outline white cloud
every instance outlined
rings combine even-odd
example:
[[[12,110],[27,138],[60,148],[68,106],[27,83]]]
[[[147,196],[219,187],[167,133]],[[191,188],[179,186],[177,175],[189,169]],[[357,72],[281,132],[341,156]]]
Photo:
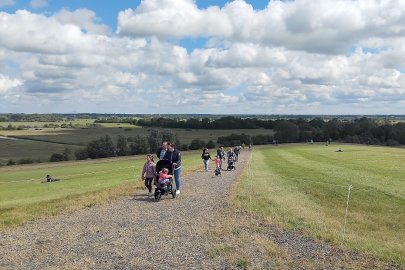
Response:
[[[79,27],[87,32],[99,34],[107,34],[112,30],[107,26],[99,23],[100,19],[96,15],[94,11],[87,9],[78,9],[72,12],[65,9],[60,10],[62,11],[57,12],[54,16],[61,24],[73,24]]]
[[[20,91],[19,87],[24,83],[21,80],[15,79],[10,78],[4,75],[0,74],[0,104],[10,102],[17,101],[20,96]]]
[[[405,1],[399,0],[378,1],[370,0],[359,1],[337,0],[314,1],[310,0],[282,1],[271,1],[265,10],[254,10],[252,6],[240,0],[231,2],[221,9],[214,7],[202,10],[191,0],[165,1],[143,1],[135,10],[131,9],[121,12],[118,17],[118,33],[125,35],[137,36],[182,37],[192,36],[217,37],[233,41],[255,43],[267,46],[281,46],[290,49],[331,54],[346,53],[353,44],[367,38],[376,37],[402,37],[405,33]]]
[[[137,8],[120,12],[118,34],[113,33],[90,9],[79,9],[74,11],[60,10],[54,14],[46,15],[20,10],[13,14],[0,11],[0,106],[3,110],[12,106],[45,112],[48,108],[42,104],[57,104],[59,111],[131,112],[196,113],[405,113],[403,105],[405,98],[405,34],[404,30],[405,4],[396,0],[378,1],[330,1],[271,1],[265,10],[255,10],[243,1],[234,1],[221,8],[198,9],[193,0],[144,0]],[[180,45],[179,38],[203,36],[208,38],[205,46],[189,51]],[[169,99],[174,108],[166,105]],[[36,103],[31,106],[16,106]]]

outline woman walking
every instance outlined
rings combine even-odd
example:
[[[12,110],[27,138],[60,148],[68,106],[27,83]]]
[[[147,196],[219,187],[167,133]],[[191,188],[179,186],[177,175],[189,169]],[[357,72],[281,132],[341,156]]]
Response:
[[[163,159],[168,160],[170,161],[173,167],[173,172],[175,180],[176,186],[176,194],[180,194],[180,190],[181,180],[180,182],[181,174],[181,157],[180,153],[176,148],[174,143],[167,143],[167,150]]]
[[[152,194],[152,186],[153,180],[156,175],[156,166],[153,160],[153,156],[150,154],[149,153],[146,157],[146,161],[143,168],[141,176],[141,179],[144,181],[145,185],[145,186],[148,190],[148,195],[151,196]]]
[[[204,148],[203,152],[201,157],[202,157],[204,164],[204,168],[207,173],[208,170],[209,162],[211,159],[210,155],[207,148]]]

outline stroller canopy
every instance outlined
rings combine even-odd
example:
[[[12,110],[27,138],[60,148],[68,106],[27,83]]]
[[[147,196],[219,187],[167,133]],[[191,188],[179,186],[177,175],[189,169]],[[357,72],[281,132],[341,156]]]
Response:
[[[169,174],[172,174],[173,172],[173,167],[170,161],[168,160],[159,160],[156,165],[156,171],[158,172],[164,168],[167,168],[169,170]]]

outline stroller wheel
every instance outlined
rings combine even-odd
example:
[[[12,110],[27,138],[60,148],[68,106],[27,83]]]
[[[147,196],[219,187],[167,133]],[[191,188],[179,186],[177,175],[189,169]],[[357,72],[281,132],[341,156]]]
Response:
[[[173,199],[176,198],[176,189],[172,189],[172,193],[171,191]]]
[[[156,192],[158,193],[155,193],[155,201],[160,201],[161,199],[162,194],[160,192]]]

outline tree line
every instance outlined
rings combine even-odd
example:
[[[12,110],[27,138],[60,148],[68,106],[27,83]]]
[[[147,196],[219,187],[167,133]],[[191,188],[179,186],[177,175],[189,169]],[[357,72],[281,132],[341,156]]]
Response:
[[[157,118],[141,119],[137,120],[135,124],[147,127],[174,128],[199,129],[270,129],[274,130],[274,136],[264,135],[251,137],[239,135],[238,139],[233,138],[238,135],[233,135],[228,138],[219,138],[217,143],[222,144],[242,143],[265,144],[270,143],[274,140],[281,143],[285,143],[313,141],[328,141],[332,140],[351,143],[394,146],[397,145],[405,145],[405,122],[397,122],[393,123],[378,119],[373,119],[364,117],[351,120],[341,120],[336,118],[329,120],[325,120],[320,118],[316,118],[309,120],[301,118],[282,120],[264,120],[253,118],[249,118],[243,119],[232,116],[228,116],[212,120],[208,118],[190,118],[186,120],[165,118],[161,117]]]
[[[55,153],[50,157],[50,161],[61,161],[75,159],[81,160],[90,158],[94,159],[99,158],[154,153],[159,147],[162,141],[174,141],[180,150],[196,150],[205,147],[213,149],[218,146],[232,146],[246,144],[261,145],[275,143],[316,142],[337,141],[341,142],[361,144],[394,146],[405,145],[405,122],[398,122],[394,123],[364,117],[352,120],[345,120],[333,119],[328,121],[318,118],[309,120],[303,119],[277,120],[239,119],[235,117],[225,117],[213,120],[205,119],[172,120],[164,118],[158,118],[147,123],[154,126],[166,127],[170,123],[181,123],[185,128],[219,127],[237,130],[234,125],[241,129],[254,126],[273,130],[266,134],[260,135],[232,134],[228,136],[219,137],[217,141],[206,141],[202,138],[196,138],[189,144],[181,144],[180,139],[171,129],[151,129],[147,136],[138,135],[131,137],[119,136],[115,143],[109,134],[89,142],[84,149],[73,152],[67,148],[63,153]],[[9,160],[8,165],[34,163],[33,160],[24,158],[18,161]],[[222,125],[225,120],[230,120],[226,125]]]

